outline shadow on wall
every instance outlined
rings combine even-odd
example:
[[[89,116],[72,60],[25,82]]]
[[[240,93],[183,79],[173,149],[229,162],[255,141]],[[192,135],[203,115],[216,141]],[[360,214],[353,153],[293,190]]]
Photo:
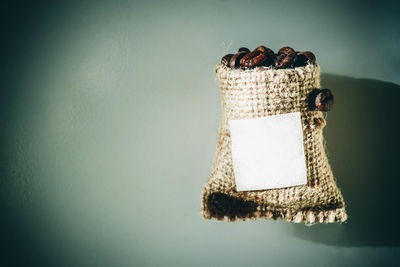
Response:
[[[398,220],[400,193],[400,134],[399,104],[400,96],[400,86],[396,84],[367,79],[357,79],[329,74],[322,74],[322,87],[330,88],[335,96],[335,108],[328,113],[327,124],[324,134],[326,138],[328,157],[338,184],[346,202],[349,218],[346,224],[326,225],[316,225],[309,228],[302,225],[293,225],[294,235],[302,239],[338,246],[400,246],[400,238]]]

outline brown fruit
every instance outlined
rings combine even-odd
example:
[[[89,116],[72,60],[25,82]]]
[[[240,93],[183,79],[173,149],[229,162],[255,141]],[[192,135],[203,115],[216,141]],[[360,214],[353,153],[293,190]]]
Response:
[[[308,60],[306,56],[303,54],[297,53],[297,58],[295,63],[295,67],[299,67],[304,66],[306,65]]]
[[[285,55],[283,54],[277,54],[275,58],[275,60],[274,67],[277,68],[279,67],[282,61],[285,57]]]
[[[316,62],[316,58],[314,54],[312,52],[308,51],[302,51],[304,52],[299,52],[298,55],[304,56],[310,64],[315,64]]]
[[[294,53],[290,53],[288,54],[284,54],[278,55],[278,56],[275,62],[275,68],[280,69],[295,67],[294,66],[297,59],[297,55]]]
[[[248,52],[249,54],[250,50],[249,49],[245,47],[242,47],[238,49],[238,52],[243,52],[241,51],[245,52]]]
[[[315,106],[318,110],[323,111],[328,111],[332,109],[334,102],[334,97],[332,93],[329,89],[323,89],[319,91],[315,98]]]
[[[225,55],[223,58],[222,56],[221,63],[222,64],[226,66],[228,66],[231,58],[232,58],[233,54],[229,54]]]
[[[295,53],[295,50],[292,48],[288,46],[284,46],[286,47],[282,47],[278,52],[278,55],[282,54],[286,54]]]
[[[229,65],[232,68],[239,68],[240,66],[240,61],[242,58],[244,56],[249,53],[242,51],[240,52],[239,52],[232,56],[230,60]]]
[[[268,56],[267,57],[265,61],[261,63],[261,66],[270,66],[274,64],[275,60],[275,55],[274,51],[268,48],[266,48],[264,53]]]
[[[243,66],[250,68],[263,65],[266,65],[270,63],[272,64],[273,60],[274,54],[272,50],[264,46],[260,46],[256,48],[256,49],[242,57],[240,64]]]

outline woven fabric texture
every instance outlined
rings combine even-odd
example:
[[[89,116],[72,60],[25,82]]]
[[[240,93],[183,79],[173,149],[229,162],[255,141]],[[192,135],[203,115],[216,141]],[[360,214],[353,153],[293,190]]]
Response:
[[[347,218],[344,201],[341,193],[337,186],[325,152],[322,131],[326,123],[322,112],[309,109],[309,94],[316,88],[320,88],[320,65],[309,65],[292,69],[268,70],[249,70],[231,69],[221,65],[217,65],[216,70],[220,89],[222,116],[219,124],[217,145],[211,174],[203,189],[201,207],[202,216],[206,219],[212,219],[232,221],[262,218],[282,219],[288,221],[307,224],[322,223],[344,222]],[[283,188],[252,191],[237,191],[232,163],[231,144],[229,125],[229,119],[244,119],[255,118],[300,111],[303,130],[303,140],[307,171],[307,184]]]

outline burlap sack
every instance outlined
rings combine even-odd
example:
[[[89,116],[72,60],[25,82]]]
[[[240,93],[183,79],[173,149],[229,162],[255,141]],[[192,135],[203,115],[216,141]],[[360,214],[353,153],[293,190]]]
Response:
[[[221,100],[222,116],[219,127],[217,147],[210,177],[203,189],[201,210],[203,218],[232,221],[262,218],[282,219],[288,221],[305,224],[343,222],[347,219],[344,200],[336,184],[325,152],[322,131],[326,123],[322,112],[310,109],[308,103],[310,93],[316,88],[320,88],[320,67],[316,65],[309,65],[292,69],[266,70],[248,70],[232,69],[217,64],[216,71],[219,82]],[[231,140],[228,120],[237,119],[259,118],[272,115],[289,113],[300,112],[302,124],[304,150],[307,172],[307,184],[283,188],[251,191],[237,191],[231,153]]]

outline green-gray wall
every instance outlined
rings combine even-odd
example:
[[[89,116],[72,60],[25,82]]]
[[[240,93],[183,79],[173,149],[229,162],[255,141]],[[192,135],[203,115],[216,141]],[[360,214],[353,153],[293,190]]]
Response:
[[[399,173],[398,168],[399,134],[398,101],[400,97],[400,32],[399,6],[393,1],[281,1],[94,1],[12,2],[1,4],[2,60],[0,107],[1,181],[0,193],[2,254],[0,266],[349,266],[391,266],[398,260],[400,241],[398,222]],[[307,226],[264,220],[239,223],[230,223],[202,220],[200,212],[200,193],[210,173],[215,148],[220,111],[220,100],[214,69],[221,56],[242,46],[254,48],[262,43],[275,50],[289,44],[297,50],[312,50],[323,70],[322,85],[331,89],[336,96],[336,106],[327,116],[326,138],[330,162],[348,206],[349,220],[347,224]]]

